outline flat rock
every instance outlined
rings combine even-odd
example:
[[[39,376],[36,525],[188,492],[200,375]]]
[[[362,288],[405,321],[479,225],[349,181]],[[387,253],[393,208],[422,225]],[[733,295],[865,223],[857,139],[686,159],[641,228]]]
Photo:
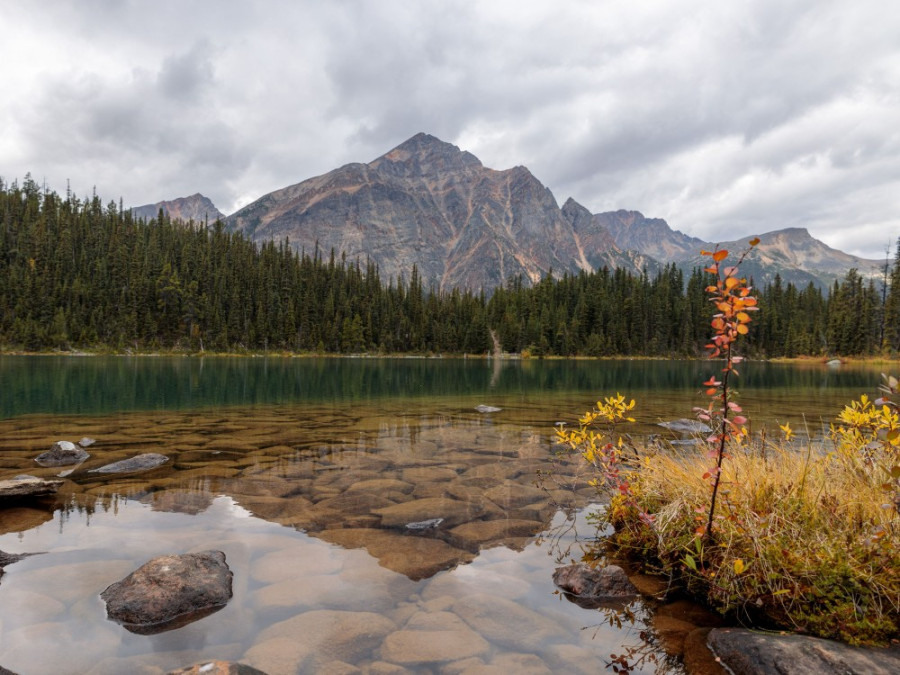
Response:
[[[500,412],[502,409],[498,407],[481,404],[475,407],[475,409],[477,412],[485,414],[490,413]]]
[[[467,550],[477,551],[482,547],[494,542],[501,542],[511,537],[529,537],[543,530],[543,524],[530,520],[504,519],[494,519],[496,520],[476,521],[462,524],[452,529],[450,533],[451,541],[454,545]]]
[[[137,456],[102,466],[98,468],[90,470],[90,473],[115,474],[150,470],[158,467],[168,462],[169,458],[164,455],[156,453],[144,453]]]
[[[176,628],[198,619],[224,606],[232,596],[232,573],[225,561],[225,554],[220,551],[206,551],[199,553],[160,556],[149,561],[122,580],[111,585],[100,594],[106,603],[108,616],[134,633],[152,634]]]
[[[416,665],[429,663],[450,661],[482,655],[490,651],[490,646],[483,638],[466,626],[452,630],[402,630],[392,633],[386,637],[381,648],[382,658],[394,663],[406,665]]]
[[[707,640],[708,646],[729,671],[737,675],[893,675],[900,672],[900,649],[855,648],[837,642],[805,636],[766,634],[745,629],[727,628],[717,628],[710,631]]]
[[[710,433],[712,429],[701,421],[687,418],[681,418],[676,420],[661,422],[657,425],[672,431],[683,433]]]
[[[584,563],[578,563],[558,568],[553,573],[553,580],[556,585],[565,592],[582,599],[589,599],[630,598],[638,595],[638,590],[631,582],[623,569],[615,565],[609,565],[599,568],[594,568]]]
[[[414,485],[402,480],[390,478],[374,478],[356,482],[347,487],[346,493],[363,492],[367,492],[381,494],[396,492],[407,494],[413,490]]]
[[[252,596],[259,611],[292,608],[295,612],[307,608],[370,611],[386,611],[394,604],[391,597],[380,584],[354,584],[336,573],[329,575],[304,575],[274,584],[267,585],[255,591]]]
[[[404,469],[402,473],[403,482],[415,485],[419,485],[427,483],[442,482],[450,481],[458,478],[457,472],[453,469],[442,466],[435,466],[431,467],[413,467]]]
[[[396,629],[395,624],[384,616],[370,612],[352,612],[325,610],[316,610],[303,613],[264,629],[259,635],[259,643],[279,638],[285,638],[321,656],[354,663],[370,655],[373,649],[380,646],[385,637]],[[248,661],[257,665],[257,659],[251,660],[248,655]]]
[[[77,464],[89,458],[90,454],[80,446],[68,441],[63,440],[56,442],[45,452],[37,456],[34,461],[38,464],[45,467],[50,467]]]
[[[523,507],[537,502],[546,501],[547,495],[545,491],[530,485],[509,481],[486,490],[483,495],[503,508],[509,510]]]
[[[373,510],[374,514],[381,516],[381,522],[384,527],[393,527],[404,528],[407,523],[424,521],[436,518],[443,518],[443,527],[451,527],[479,518],[484,512],[484,508],[481,504],[437,497],[431,497],[411,501]]]
[[[571,637],[568,632],[551,618],[521,605],[498,596],[473,595],[462,598],[453,604],[453,611],[476,632],[491,642],[513,650],[527,650],[538,644],[545,642],[563,641]]]
[[[29,475],[18,475],[11,479],[0,480],[0,500],[13,500],[47,496],[55,494],[63,484],[63,480],[47,480]]]
[[[314,648],[293,637],[275,637],[256,642],[243,656],[242,660],[263,671],[272,674],[310,672],[303,669],[306,663],[311,660],[314,655]]]
[[[165,675],[267,675],[264,672],[246,664],[215,660],[216,661],[206,661],[170,671]]]
[[[349,548],[365,548],[369,554],[378,559],[381,566],[404,575],[415,581],[431,577],[441,571],[455,567],[460,563],[469,562],[474,558],[472,553],[454,547],[440,540],[402,534],[375,528],[345,528],[324,531],[315,535],[322,539]]]

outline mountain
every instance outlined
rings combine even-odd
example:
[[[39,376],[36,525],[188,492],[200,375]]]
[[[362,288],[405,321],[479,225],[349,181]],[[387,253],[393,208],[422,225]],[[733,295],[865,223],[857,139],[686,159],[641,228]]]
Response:
[[[682,260],[697,255],[700,249],[709,245],[702,240],[672,229],[665,220],[657,218],[647,218],[638,211],[617,210],[619,211],[596,214],[597,221],[608,230],[618,246],[625,249],[633,249],[658,260],[666,262]]]
[[[654,274],[660,267],[660,260],[638,250],[634,247],[618,245],[607,225],[606,214],[591,214],[589,210],[570,197],[562,207],[562,213],[571,224],[578,244],[586,259],[595,270],[604,267],[612,269],[623,267],[636,273],[646,269],[649,274]]]
[[[850,269],[856,268],[863,277],[877,277],[881,275],[884,262],[857,257],[832,248],[814,237],[804,228],[787,228],[757,235],[760,241],[744,267],[744,274],[754,277],[755,283],[761,286],[771,283],[777,274],[786,282],[790,281],[799,286],[806,286],[811,280],[814,284],[827,288],[836,280],[843,278]],[[738,252],[744,249],[752,236],[735,241],[722,243],[719,247]]]
[[[594,214],[571,198],[560,209],[552,193],[524,166],[499,171],[484,166],[474,155],[422,132],[369,163],[354,163],[267,194],[227,218],[226,225],[257,242],[288,240],[295,249],[336,255],[377,264],[384,280],[410,276],[414,264],[425,285],[444,290],[459,288],[490,290],[516,276],[531,284],[552,271],[556,275],[607,268],[654,274],[663,265],[675,262],[687,272],[706,263],[698,253],[716,245],[672,229],[665,220],[626,210]],[[799,227],[758,235],[762,241],[743,267],[759,286],[771,282],[778,273],[784,282],[825,287],[854,267],[867,277],[878,274],[880,262],[858,258],[830,248]],[[152,205],[152,218],[163,204],[171,215],[201,220],[216,207],[197,194],[186,200],[206,201],[199,211],[179,205],[180,200]],[[751,236],[739,242],[725,242],[720,247],[741,251]]]
[[[149,220],[157,217],[161,208],[171,219],[177,219],[185,221],[192,220],[199,223],[206,222],[213,222],[218,219],[224,220],[226,215],[219,211],[210,199],[199,193],[190,196],[132,208],[132,213],[135,218]]]
[[[635,256],[622,253],[609,235],[584,209],[573,202],[568,211],[560,209],[551,191],[539,182],[524,166],[500,171],[484,167],[474,155],[422,132],[368,164],[354,163],[266,195],[228,217],[227,225],[257,241],[288,239],[293,247],[311,253],[316,248],[326,256],[332,250],[350,259],[373,260],[384,279],[409,275],[414,263],[424,283],[446,291],[453,288],[491,289],[519,275],[533,283],[552,270],[556,274],[594,269],[600,264],[636,271]]]
[[[743,264],[743,273],[753,278],[757,286],[772,283],[777,273],[784,282],[791,282],[802,288],[811,282],[820,287],[827,288],[837,279],[841,278],[854,267],[865,277],[879,276],[883,262],[856,257],[830,247],[811,236],[806,228],[787,228],[718,244],[722,248],[739,253],[747,247],[747,242],[755,236],[761,240],[753,253]],[[686,235],[671,228],[664,219],[647,219],[639,212],[622,210],[594,215],[598,223],[609,231],[618,247],[634,249],[663,262],[677,262],[686,272],[698,266],[705,266],[708,261],[699,255],[701,250],[712,250],[717,244]]]

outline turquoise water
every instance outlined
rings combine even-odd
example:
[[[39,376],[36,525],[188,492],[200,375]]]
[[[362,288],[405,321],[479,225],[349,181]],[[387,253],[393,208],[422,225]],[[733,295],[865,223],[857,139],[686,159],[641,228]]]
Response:
[[[0,582],[0,665],[20,673],[161,673],[205,659],[222,658],[249,663],[271,674],[302,672],[602,672],[611,654],[634,650],[637,672],[681,672],[680,648],[699,611],[649,600],[632,601],[628,611],[583,609],[561,597],[552,584],[553,569],[589,551],[596,532],[585,521],[585,506],[598,498],[575,461],[551,467],[553,424],[573,421],[598,398],[618,392],[637,399],[637,433],[661,433],[657,421],[688,416],[703,400],[700,383],[716,371],[715,363],[679,361],[499,361],[452,359],[347,359],[3,356],[0,364],[0,480],[25,472],[51,479],[70,467],[40,468],[33,460],[56,440],[92,437],[91,458],[71,471],[57,498],[0,509],[0,549],[9,553],[43,552],[8,566]],[[134,635],[108,619],[99,593],[155,555],[222,549],[234,575],[234,596],[223,610],[159,635]],[[747,363],[738,381],[740,399],[756,428],[778,422],[807,423],[814,435],[849,399],[877,390],[881,368]],[[161,469],[121,476],[92,473],[91,469],[147,451],[170,458]],[[400,509],[411,523],[442,516],[446,521],[428,532],[412,534],[391,514]],[[537,470],[555,470],[553,482],[537,482]],[[481,403],[501,409],[488,414],[475,410]]]
[[[0,419],[36,413],[93,415],[137,411],[184,410],[234,406],[377,402],[389,400],[459,401],[461,405],[476,399],[486,404],[520,408],[536,407],[548,415],[530,414],[537,422],[555,421],[567,413],[576,414],[600,397],[620,392],[639,401],[638,414],[649,423],[674,417],[688,417],[692,406],[703,404],[700,383],[718,370],[715,363],[700,361],[632,360],[577,361],[561,360],[497,361],[474,359],[374,358],[359,359],[263,357],[253,358],[200,357],[108,357],[0,356]],[[830,368],[821,363],[795,365],[747,362],[736,382],[741,400],[754,422],[832,419],[841,405],[863,393],[875,394],[884,366],[855,365]]]

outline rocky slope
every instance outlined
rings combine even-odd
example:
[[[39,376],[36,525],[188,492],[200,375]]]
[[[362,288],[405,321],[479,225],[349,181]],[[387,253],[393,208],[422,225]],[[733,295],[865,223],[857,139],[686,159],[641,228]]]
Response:
[[[700,239],[686,235],[679,231],[672,229],[665,220],[656,218],[647,218],[638,211],[618,211],[595,214],[596,221],[608,230],[617,246],[624,249],[633,249],[662,262],[667,262],[683,260],[696,256],[708,243]]]
[[[571,198],[560,208],[551,192],[522,165],[504,171],[487,168],[472,154],[421,132],[372,162],[351,164],[265,195],[226,219],[209,199],[200,194],[132,209],[135,216],[151,220],[162,208],[170,217],[201,222],[224,218],[227,225],[257,242],[288,239],[297,250],[313,251],[377,263],[383,280],[409,277],[414,265],[425,285],[445,290],[455,288],[492,289],[516,276],[533,283],[551,271],[555,275],[607,268],[654,274],[662,265],[674,262],[688,272],[704,262],[698,253],[715,245],[672,229],[665,220],[626,210],[594,214]],[[744,269],[759,285],[771,282],[775,276],[802,286],[811,282],[825,288],[855,267],[865,276],[877,276],[882,263],[852,256],[826,246],[800,227],[758,235],[762,241]],[[742,250],[749,237],[720,245],[731,250]]]
[[[573,202],[568,211],[560,209],[552,193],[522,166],[502,171],[486,168],[474,155],[426,134],[419,134],[368,164],[352,164],[266,195],[229,217],[228,225],[257,241],[288,238],[293,246],[311,253],[317,247],[326,256],[331,249],[349,259],[374,260],[384,279],[408,276],[414,263],[424,283],[446,291],[451,288],[490,289],[518,275],[533,283],[549,272],[592,270],[600,264],[637,270],[635,257],[623,254],[602,227]]]
[[[198,193],[190,196],[132,208],[132,213],[135,218],[149,220],[157,217],[161,208],[170,218],[186,221],[192,220],[199,223],[206,222],[211,223],[218,219],[225,220],[225,214],[219,211],[210,199]]]
[[[761,240],[743,267],[744,274],[753,278],[756,285],[763,286],[773,282],[777,274],[785,282],[791,282],[800,287],[804,287],[810,283],[825,288],[844,277],[850,269],[857,269],[863,277],[880,277],[884,261],[871,260],[857,257],[832,248],[815,238],[804,228],[786,228],[719,244],[720,248],[738,252],[745,249],[749,240],[756,236]],[[702,263],[700,256],[696,254],[679,262],[684,268],[691,268]],[[704,247],[709,250],[715,245],[707,243]]]
[[[811,236],[805,228],[786,228],[717,244],[719,248],[739,252],[745,249],[749,240],[756,236],[761,240],[751,257],[745,261],[743,269],[745,274],[752,277],[757,285],[772,283],[777,273],[785,281],[803,287],[811,283],[821,287],[828,287],[837,279],[841,278],[854,267],[865,277],[879,276],[883,262],[856,257],[830,247]],[[664,219],[646,218],[638,211],[619,211],[594,215],[598,225],[607,228],[618,248],[633,249],[662,262],[675,262],[687,272],[706,263],[699,254],[701,250],[712,250],[716,244],[686,235],[671,228]]]

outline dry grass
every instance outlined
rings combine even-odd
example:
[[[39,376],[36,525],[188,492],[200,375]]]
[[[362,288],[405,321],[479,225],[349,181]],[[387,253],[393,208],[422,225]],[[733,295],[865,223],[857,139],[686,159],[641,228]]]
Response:
[[[644,459],[632,478],[632,494],[639,507],[656,517],[651,528],[639,521],[636,510],[620,497],[613,500],[609,517],[618,530],[612,542],[622,551],[656,561],[664,571],[682,579],[693,592],[705,594],[711,604],[728,613],[816,635],[857,643],[884,643],[900,635],[900,523],[888,493],[882,489],[885,462],[880,463],[856,453],[759,443],[754,447],[737,447],[725,461],[712,543],[702,546],[694,530],[706,520],[711,485],[701,477],[713,462],[701,450],[685,453],[660,452]]]

